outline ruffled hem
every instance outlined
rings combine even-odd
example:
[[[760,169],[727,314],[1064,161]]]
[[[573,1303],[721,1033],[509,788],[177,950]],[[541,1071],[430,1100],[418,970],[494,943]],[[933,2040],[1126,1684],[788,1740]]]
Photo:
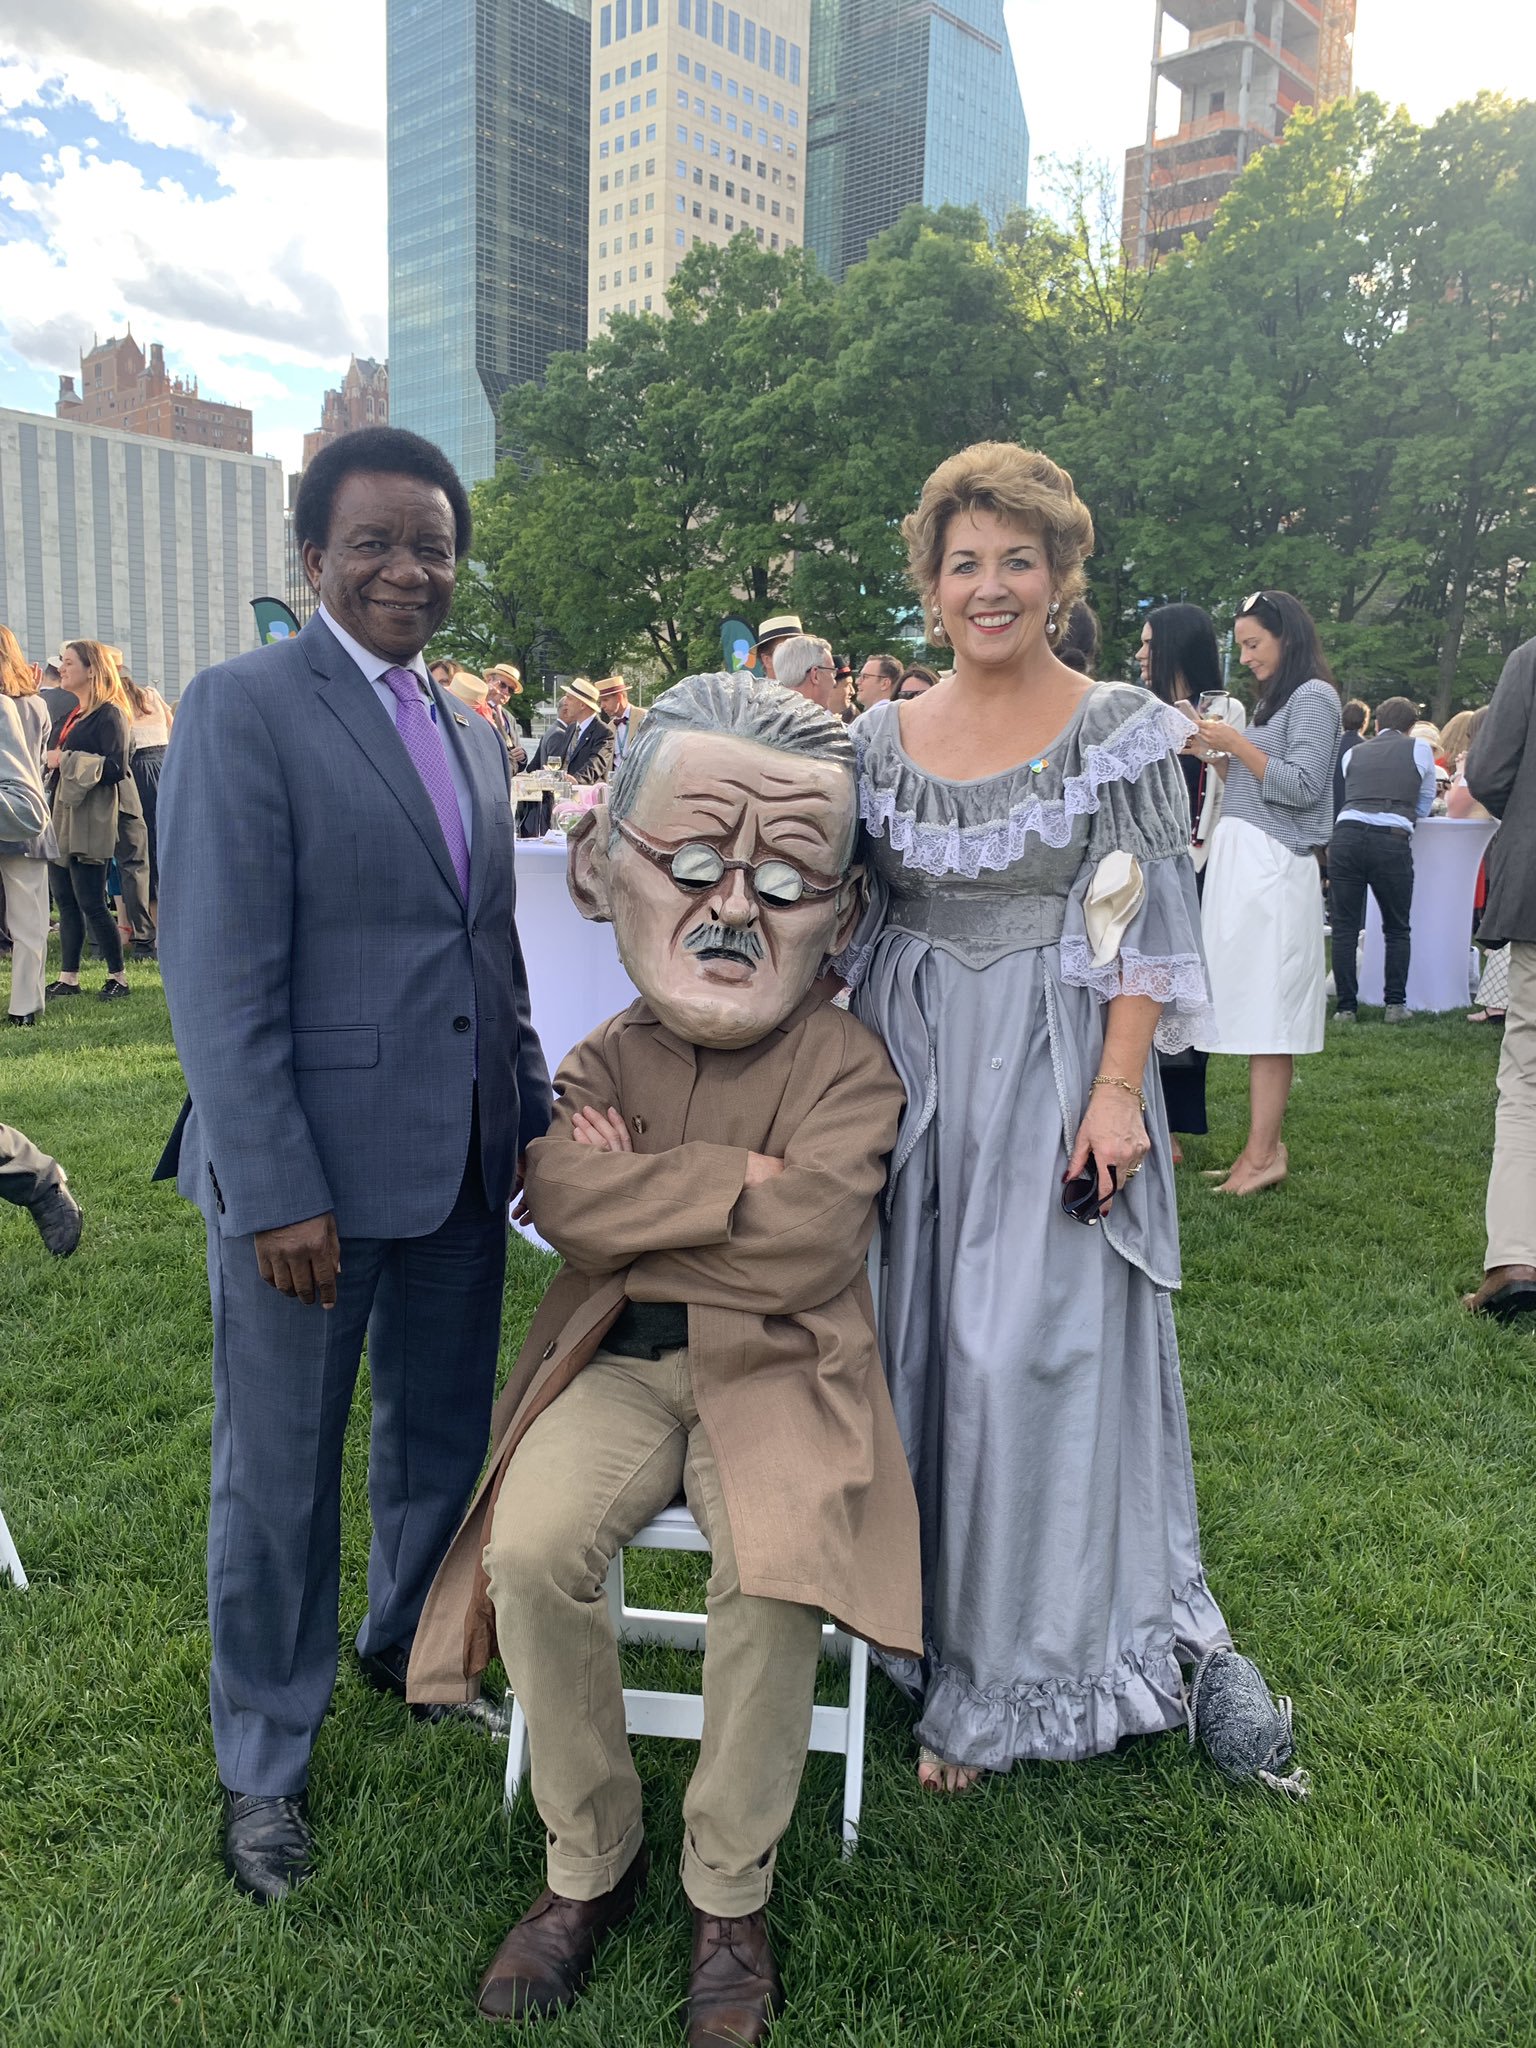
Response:
[[[874,836],[884,836],[908,867],[935,877],[958,875],[974,880],[983,870],[1002,871],[1021,859],[1031,834],[1057,850],[1070,842],[1075,817],[1098,813],[1100,790],[1112,782],[1135,781],[1152,764],[1178,751],[1190,738],[1190,725],[1179,711],[1151,697],[1105,739],[1082,747],[1080,772],[1064,776],[1061,797],[1042,797],[1033,790],[1003,816],[968,826],[957,821],[929,822],[897,803],[902,784],[911,780],[926,794],[942,786],[905,767],[892,787],[876,782],[861,763],[859,786],[860,816]],[[1015,772],[1019,779],[1031,779],[1035,771],[1026,763]]]
[[[1092,950],[1085,936],[1068,933],[1059,942],[1062,982],[1089,990],[1105,1003],[1121,995],[1145,995],[1165,1006],[1153,1037],[1157,1051],[1176,1054],[1215,1035],[1216,1027],[1204,960],[1195,951],[1167,956],[1145,955],[1124,944],[1115,959],[1099,967],[1094,964]]]
[[[1141,1655],[1127,1653],[1102,1675],[1081,1679],[1032,1681],[983,1690],[940,1659],[932,1646],[926,1663],[876,1654],[882,1670],[922,1708],[915,1730],[918,1741],[951,1763],[1002,1773],[1019,1761],[1072,1762],[1112,1751],[1125,1737],[1188,1729],[1188,1702],[1182,1666],[1193,1667],[1213,1648],[1230,1646],[1231,1637],[1201,1574],[1172,1596],[1172,1634],[1165,1645]]]

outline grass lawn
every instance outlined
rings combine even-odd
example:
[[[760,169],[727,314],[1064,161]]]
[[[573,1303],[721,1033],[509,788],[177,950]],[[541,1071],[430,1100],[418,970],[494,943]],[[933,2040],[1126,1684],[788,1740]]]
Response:
[[[1304,1066],[1289,1133],[1295,1177],[1283,1192],[1244,1204],[1215,1199],[1195,1169],[1229,1158],[1241,1136],[1241,1062],[1212,1063],[1213,1125],[1182,1176],[1188,1285],[1178,1307],[1209,1574],[1239,1641],[1294,1698],[1311,1805],[1229,1787],[1171,1736],[1074,1768],[1022,1768],[961,1803],[919,1794],[906,1709],[875,1680],[862,1846],[849,1864],[838,1857],[839,1764],[812,1758],[771,1906],[792,1996],[780,2048],[1205,2045],[1536,2042],[1536,1759],[1531,1670],[1536,1628],[1536,1344],[1462,1317],[1456,1291],[1478,1276],[1496,1039],[1453,1022],[1387,1029],[1368,1024]],[[478,1970],[541,1881],[540,1827],[526,1797],[509,1821],[498,1792],[504,1754],[466,1730],[420,1728],[343,1668],[311,1778],[321,1860],[311,1885],[274,1911],[239,1901],[223,1877],[206,1695],[202,1544],[210,1441],[209,1323],[199,1219],[148,1175],[180,1100],[181,1084],[154,971],[135,967],[132,1003],[55,1005],[42,1030],[0,1036],[0,1114],[65,1159],[88,1220],[78,1256],[50,1262],[21,1211],[0,1210],[0,1489],[32,1586],[0,1585],[0,2043],[33,2044],[464,2044],[490,2038],[471,2005]],[[677,2042],[689,1937],[676,1871],[686,1746],[638,1743],[657,1871],[631,1935],[609,1948],[585,2002],[538,2036],[552,2048]],[[359,1400],[348,1455],[342,1638],[360,1621],[366,1552],[365,1399]],[[505,1357],[512,1357],[546,1269],[519,1248],[508,1292]]]

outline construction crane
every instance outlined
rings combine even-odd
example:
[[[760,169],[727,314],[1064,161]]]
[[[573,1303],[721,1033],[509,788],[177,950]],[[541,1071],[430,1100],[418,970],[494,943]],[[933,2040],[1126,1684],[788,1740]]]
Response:
[[[1320,104],[1349,96],[1352,91],[1352,49],[1356,18],[1356,0],[1323,0],[1319,55],[1317,96]]]

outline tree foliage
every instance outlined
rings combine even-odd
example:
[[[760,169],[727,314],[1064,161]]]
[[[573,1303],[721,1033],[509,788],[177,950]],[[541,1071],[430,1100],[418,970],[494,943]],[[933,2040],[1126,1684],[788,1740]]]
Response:
[[[717,661],[719,618],[792,607],[849,653],[912,640],[920,628],[899,526],[932,466],[973,439],[1002,437],[1045,447],[1071,469],[1099,530],[1091,583],[1113,665],[1123,663],[1148,605],[1185,597],[1227,617],[1252,587],[1287,586],[1311,606],[1348,687],[1374,697],[1409,689],[1443,717],[1457,702],[1479,700],[1508,650],[1536,629],[1536,475],[1536,105],[1485,95],[1423,130],[1369,96],[1292,118],[1283,144],[1259,154],[1224,202],[1210,236],[1145,273],[1124,264],[1109,174],[1084,162],[1060,170],[1051,213],[1017,214],[994,237],[969,210],[909,211],[834,290],[802,252],[769,253],[743,233],[727,249],[695,248],[667,291],[668,316],[631,316],[505,401],[505,440],[519,451],[477,495],[477,567],[463,576],[451,631],[477,659],[508,650],[526,666],[630,664],[663,681]]]

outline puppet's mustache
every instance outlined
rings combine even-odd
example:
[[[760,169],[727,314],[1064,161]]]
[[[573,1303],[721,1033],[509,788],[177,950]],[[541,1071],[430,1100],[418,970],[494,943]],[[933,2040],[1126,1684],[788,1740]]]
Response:
[[[689,953],[703,958],[714,957],[742,960],[753,966],[765,956],[763,942],[755,927],[738,928],[721,924],[705,924],[695,928],[684,937],[683,946]]]

